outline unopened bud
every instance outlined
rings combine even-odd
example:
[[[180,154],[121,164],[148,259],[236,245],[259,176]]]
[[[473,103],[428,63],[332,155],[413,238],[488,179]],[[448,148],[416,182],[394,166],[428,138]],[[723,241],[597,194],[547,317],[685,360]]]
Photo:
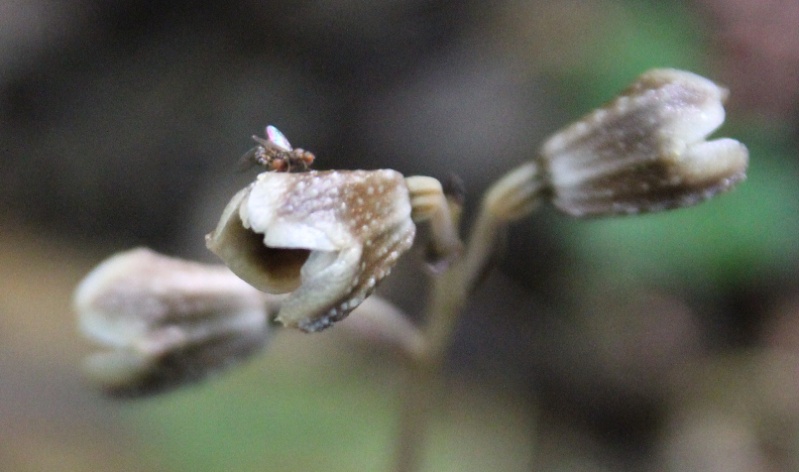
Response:
[[[85,365],[88,375],[107,393],[117,396],[137,396],[156,393],[196,380],[243,359],[260,350],[267,338],[268,297],[242,281],[223,266],[212,266],[166,257],[146,249],[135,249],[112,256],[90,272],[77,288],[74,302],[82,333],[107,349],[89,356]]]
[[[616,99],[552,136],[542,147],[540,161],[549,183],[553,203],[558,209],[575,216],[640,213],[694,205],[732,187],[745,178],[749,152],[743,144],[727,137],[706,142],[706,137],[723,123],[725,115],[723,104],[727,91],[709,80],[692,73],[669,69],[657,69],[645,73]]]

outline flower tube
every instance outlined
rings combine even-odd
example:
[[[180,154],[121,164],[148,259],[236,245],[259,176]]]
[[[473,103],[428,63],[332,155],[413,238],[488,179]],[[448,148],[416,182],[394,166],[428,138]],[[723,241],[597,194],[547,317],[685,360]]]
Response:
[[[748,161],[748,151],[744,145],[730,138],[707,141],[707,137],[723,123],[725,116],[723,105],[727,90],[696,74],[672,69],[654,69],[642,75],[616,99],[552,136],[542,145],[539,162],[548,181],[553,205],[572,216],[592,216],[641,213],[694,205],[730,188],[744,179]]]
[[[235,195],[226,208],[216,229],[206,237],[207,247],[222,259],[234,273],[258,289],[270,293],[288,293],[276,318],[285,325],[310,332],[321,330],[344,318],[367,297],[390,271],[400,257],[413,243],[415,232],[408,188],[402,175],[392,170],[369,171],[313,171],[298,173],[263,172],[255,182]]]

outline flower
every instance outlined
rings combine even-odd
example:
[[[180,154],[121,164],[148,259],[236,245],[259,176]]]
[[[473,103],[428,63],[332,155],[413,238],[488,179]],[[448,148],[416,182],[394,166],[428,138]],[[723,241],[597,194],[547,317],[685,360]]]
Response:
[[[290,293],[283,301],[276,319],[285,325],[309,332],[319,331],[344,318],[367,297],[390,271],[400,257],[413,243],[415,231],[408,188],[402,175],[392,170],[370,171],[313,171],[297,173],[263,172],[255,182],[235,195],[225,209],[216,229],[206,237],[207,246],[238,276],[260,290],[271,293]]]
[[[74,301],[80,328],[85,335],[108,349],[90,356],[85,363],[86,373],[108,393],[115,396],[137,396],[156,393],[196,380],[248,357],[262,348],[267,340],[268,329],[267,316],[275,301],[242,281],[223,266],[210,266],[167,257],[143,248],[119,253],[105,260],[85,277],[76,290]]]
[[[559,209],[574,216],[640,213],[694,205],[732,187],[745,178],[749,152],[743,144],[727,137],[706,142],[706,137],[723,123],[725,116],[723,104],[728,92],[709,80],[692,73],[671,69],[655,69],[645,73],[615,100],[555,134],[545,142],[541,149],[539,162],[546,177],[553,204]]]

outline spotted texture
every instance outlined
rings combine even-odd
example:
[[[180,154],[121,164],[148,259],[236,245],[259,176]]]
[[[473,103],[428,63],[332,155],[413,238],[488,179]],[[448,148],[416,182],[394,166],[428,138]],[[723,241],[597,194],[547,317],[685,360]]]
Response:
[[[708,142],[704,139],[723,123],[725,115],[722,104],[727,92],[710,81],[692,73],[662,68],[644,74],[615,100],[552,136],[542,147],[540,161],[549,181],[553,202],[561,210],[576,216],[611,214],[628,214],[693,205],[731,187],[744,178],[749,154],[743,145],[731,139],[721,139]]]
[[[308,331],[318,331],[343,318],[363,301],[388,274],[401,255],[412,245],[415,233],[408,192],[402,175],[392,170],[372,171],[315,171],[293,174],[267,172],[260,175],[244,197],[235,203],[237,211],[226,212],[229,222],[221,222],[218,231],[209,236],[209,247],[227,262],[233,271],[261,290],[275,292],[291,291],[276,318],[286,325]],[[269,250],[256,252],[251,245],[256,242]],[[283,263],[274,263],[287,251],[296,251],[289,257],[284,257]],[[234,241],[233,246],[214,243],[221,240]],[[230,231],[250,235],[230,237]]]

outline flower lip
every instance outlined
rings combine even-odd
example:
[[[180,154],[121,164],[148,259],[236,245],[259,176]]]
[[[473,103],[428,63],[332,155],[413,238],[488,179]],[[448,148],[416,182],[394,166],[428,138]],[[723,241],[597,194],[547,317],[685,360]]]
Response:
[[[206,243],[209,249],[216,254],[241,278],[253,286],[263,291],[273,293],[286,293],[298,287],[300,283],[299,274],[300,269],[307,259],[310,251],[303,249],[290,250],[266,246],[263,242],[263,235],[249,230],[245,227],[240,215],[240,207],[248,200],[252,185],[236,193],[227,205],[214,232],[206,236]]]
[[[260,290],[275,293],[291,292],[283,303],[277,319],[286,325],[316,332],[343,318],[372,292],[381,279],[389,273],[401,254],[411,246],[415,233],[407,187],[401,174],[391,170],[372,171],[312,171],[301,173],[261,173],[253,184],[237,194],[228,205],[216,230],[207,236],[207,245],[240,277]]]
[[[552,136],[541,148],[540,162],[546,173],[553,202],[558,209],[575,216],[640,213],[693,205],[730,188],[744,178],[749,156],[745,146],[729,138],[706,141],[707,137],[723,123],[725,115],[723,104],[728,92],[709,80],[692,73],[670,69],[656,69],[642,75],[615,100]]]

